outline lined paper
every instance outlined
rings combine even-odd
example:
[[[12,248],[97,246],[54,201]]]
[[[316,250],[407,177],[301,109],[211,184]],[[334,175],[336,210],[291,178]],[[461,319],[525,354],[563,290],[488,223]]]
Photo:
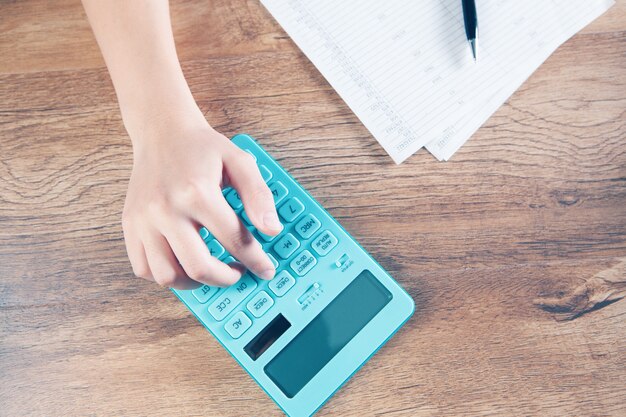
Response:
[[[260,0],[328,81],[396,163],[400,163],[424,146],[439,160],[448,160],[463,144],[550,55],[556,48],[613,5],[613,0],[477,0],[479,23],[478,62],[474,64],[465,34],[460,0],[341,0]]]

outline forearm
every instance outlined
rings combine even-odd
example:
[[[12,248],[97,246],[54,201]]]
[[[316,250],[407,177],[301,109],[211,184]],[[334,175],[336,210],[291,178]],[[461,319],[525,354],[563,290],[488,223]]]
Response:
[[[176,52],[171,26],[168,0],[83,0],[83,4],[108,68],[117,94],[125,125],[134,143],[172,120],[193,124],[205,120],[197,107],[183,75]]]

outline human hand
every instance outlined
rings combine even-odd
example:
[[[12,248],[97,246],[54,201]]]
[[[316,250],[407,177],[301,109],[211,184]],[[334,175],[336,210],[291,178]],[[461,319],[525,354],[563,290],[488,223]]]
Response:
[[[134,136],[151,136],[139,138],[131,136],[135,145],[133,169],[128,189],[123,216],[123,228],[127,250],[135,275],[155,281],[161,285],[181,289],[195,288],[201,283],[217,286],[228,286],[237,282],[246,268],[238,263],[228,265],[211,256],[198,231],[204,225],[235,258],[261,278],[270,279],[276,274],[273,265],[258,242],[244,225],[222,195],[221,187],[232,186],[239,193],[248,216],[255,227],[264,234],[275,236],[283,229],[277,215],[272,194],[262,178],[253,157],[233,144],[226,137],[214,130],[206,123],[167,123],[158,129]]]
[[[241,264],[226,265],[211,256],[198,233],[201,225],[206,226],[231,254],[258,276],[269,280],[274,274],[274,267],[255,239],[239,220],[222,195],[220,186],[233,186],[241,197],[247,214],[256,228],[264,234],[273,235],[279,233],[282,227],[277,217],[272,195],[262,179],[253,158],[210,127],[192,96],[176,54],[167,1],[145,1],[141,2],[82,0],[113,82],[126,128],[133,142],[134,163],[123,214],[123,228],[128,254],[135,274],[163,285],[182,289],[195,287],[202,283],[225,286],[235,283],[244,271]]]

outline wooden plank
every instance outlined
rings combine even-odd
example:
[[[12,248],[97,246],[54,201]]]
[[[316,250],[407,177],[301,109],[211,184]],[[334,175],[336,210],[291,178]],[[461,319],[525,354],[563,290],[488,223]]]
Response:
[[[17,2],[1,2],[3,14],[12,18],[0,20],[0,56],[4,57],[0,62],[0,73],[14,72],[18,73],[65,69],[94,68],[105,66],[79,0],[60,0],[53,3],[43,0],[26,0]],[[180,59],[184,60],[219,56],[239,55],[261,51],[273,51],[292,47],[291,42],[258,0],[228,0],[197,1],[171,1],[171,16]]]

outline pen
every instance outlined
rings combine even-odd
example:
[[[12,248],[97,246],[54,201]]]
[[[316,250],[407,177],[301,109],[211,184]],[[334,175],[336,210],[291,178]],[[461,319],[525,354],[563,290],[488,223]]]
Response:
[[[473,57],[475,62],[477,59],[477,49],[478,27],[478,23],[475,0],[462,0],[462,5],[463,11],[466,36],[471,48]]]

